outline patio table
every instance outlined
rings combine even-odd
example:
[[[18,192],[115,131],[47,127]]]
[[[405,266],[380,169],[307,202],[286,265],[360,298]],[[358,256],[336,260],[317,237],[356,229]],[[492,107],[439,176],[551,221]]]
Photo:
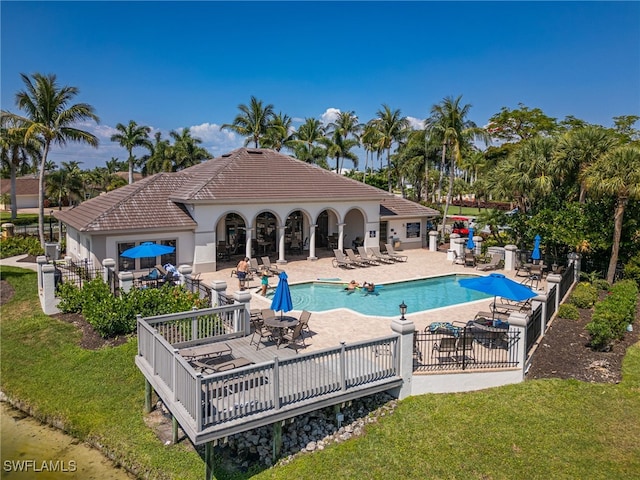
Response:
[[[296,317],[284,315],[285,316],[276,315],[264,318],[264,324],[270,327],[276,331],[278,335],[278,338],[277,342],[279,346],[282,342],[283,333],[286,329],[293,328],[296,326],[299,320]]]

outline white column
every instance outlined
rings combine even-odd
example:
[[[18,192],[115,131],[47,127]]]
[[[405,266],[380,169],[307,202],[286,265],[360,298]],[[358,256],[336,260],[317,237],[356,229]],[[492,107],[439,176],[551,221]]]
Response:
[[[438,232],[433,230],[429,232],[429,251],[436,252],[438,249]]]
[[[222,301],[219,295],[225,295],[227,287],[227,283],[224,281],[215,280],[210,283],[211,291],[211,306],[214,307],[218,306],[222,306]]]
[[[55,267],[51,264],[45,264],[41,266],[42,274],[42,294],[40,297],[42,309],[45,314],[50,315],[60,313],[59,309],[57,307],[57,300],[55,297]]]
[[[252,227],[248,227],[246,228],[245,245],[245,256],[248,258],[252,258],[252,238],[254,229]]]
[[[555,284],[556,289],[555,302],[555,308],[554,312],[557,312],[562,299],[560,297],[560,284],[562,280],[562,275],[549,273],[546,278],[547,282],[547,292],[550,292]]]
[[[277,264],[286,264],[287,262],[285,256],[285,232],[286,226],[278,226],[278,256]]]
[[[397,354],[399,355],[400,363],[399,361],[400,368],[399,375],[403,378],[403,383],[397,392],[397,396],[400,400],[411,395],[413,370],[413,338],[415,330],[415,326],[413,322],[404,318],[394,319],[391,323],[391,330],[399,335],[399,348]]]
[[[484,240],[482,236],[474,236],[473,239],[475,247],[474,250],[474,254],[477,255],[481,255],[482,253],[482,246],[483,240]]]
[[[345,223],[339,223],[338,226],[338,249],[342,251],[344,250],[344,229]]]
[[[309,226],[309,256],[306,258],[309,260],[317,260],[316,254],[315,253],[316,229],[317,225],[313,224]]]
[[[122,271],[118,273],[120,288],[123,292],[128,293],[133,286],[133,281],[134,277],[132,272],[126,271]]]
[[[244,331],[245,335],[250,335],[250,307],[251,293],[246,290],[244,291],[238,291],[234,292],[234,298],[235,302],[244,304],[245,307],[243,316],[237,316],[235,319],[235,323],[234,327],[236,332]]]
[[[521,313],[511,313],[508,319],[508,321],[510,328],[520,332],[517,349],[518,355],[518,361],[522,374],[521,379],[523,382],[527,366],[526,364],[527,352],[527,343],[526,334],[528,318],[526,314]]]
[[[506,245],[505,247],[504,271],[512,271],[517,269],[516,265],[517,265],[516,259],[517,253],[517,246],[513,245]]]

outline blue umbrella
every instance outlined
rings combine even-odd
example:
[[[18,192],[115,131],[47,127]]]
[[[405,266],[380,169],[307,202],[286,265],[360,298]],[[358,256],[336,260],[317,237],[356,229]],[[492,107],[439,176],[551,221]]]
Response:
[[[478,277],[460,280],[459,284],[463,287],[489,294],[494,295],[494,304],[497,296],[499,296],[514,301],[523,301],[537,296],[537,293],[533,292],[530,288],[525,286],[510,279],[501,274],[493,273],[487,276]]]
[[[470,250],[472,250],[475,248],[475,244],[473,240],[474,231],[473,227],[469,227],[468,239],[466,244],[466,248]]]
[[[279,282],[274,295],[271,305],[271,309],[275,311],[287,312],[293,309],[291,294],[288,283],[288,277],[285,271],[279,274]]]
[[[175,251],[175,247],[171,246],[157,244],[152,242],[146,242],[134,247],[128,249],[121,253],[122,257],[130,258],[134,259],[139,258],[155,257],[166,254],[171,253]]]
[[[540,260],[541,257],[540,252],[540,247],[541,237],[537,234],[534,239],[534,246],[533,251],[531,257],[534,260]]]

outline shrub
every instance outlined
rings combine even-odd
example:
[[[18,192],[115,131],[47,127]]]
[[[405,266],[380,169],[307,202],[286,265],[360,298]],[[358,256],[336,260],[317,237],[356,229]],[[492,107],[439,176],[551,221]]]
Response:
[[[565,304],[560,304],[558,311],[557,316],[561,318],[572,320],[578,320],[580,315],[578,309],[575,305],[571,304]]]
[[[58,307],[63,313],[77,313],[82,311],[83,296],[81,288],[80,290],[74,283],[66,282],[59,285],[57,294],[60,300]]]
[[[624,266],[623,275],[624,279],[629,279],[634,281],[640,287],[640,253],[636,253]]]
[[[594,287],[598,290],[602,290],[607,291],[609,290],[611,285],[609,283],[606,279],[598,279],[593,282],[592,283]]]
[[[598,294],[596,287],[586,282],[580,282],[574,289],[569,299],[569,302],[579,308],[590,308],[594,305],[597,300]]]
[[[636,311],[638,291],[638,285],[632,280],[623,280],[613,285],[608,296],[602,301],[597,303],[595,307],[591,322],[585,326],[591,337],[590,345],[594,348],[600,350],[608,350],[614,340],[624,337],[626,326],[634,321]]]
[[[0,242],[0,258],[6,258],[18,255],[27,254],[35,256],[44,255],[44,251],[40,244],[39,238],[33,237],[16,237],[3,238]]]

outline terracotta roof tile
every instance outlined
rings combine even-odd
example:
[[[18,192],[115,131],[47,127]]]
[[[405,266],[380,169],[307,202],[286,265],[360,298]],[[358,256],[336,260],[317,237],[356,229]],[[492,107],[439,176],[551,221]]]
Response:
[[[39,187],[39,179],[36,177],[16,177],[16,195],[38,195]],[[0,179],[0,194],[7,194],[11,193],[11,186],[10,179]]]

